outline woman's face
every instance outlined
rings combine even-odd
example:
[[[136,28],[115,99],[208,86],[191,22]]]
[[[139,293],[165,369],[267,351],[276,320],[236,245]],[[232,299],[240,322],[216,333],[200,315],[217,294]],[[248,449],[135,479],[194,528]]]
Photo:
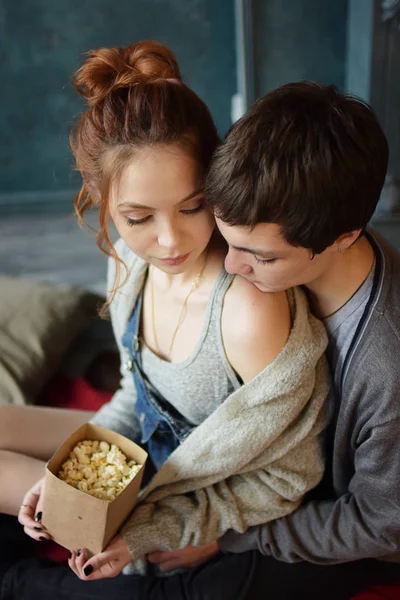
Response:
[[[149,263],[168,273],[174,274],[183,273],[194,265],[209,243],[215,224],[214,218],[205,203],[203,188],[204,173],[201,165],[178,145],[172,144],[138,150],[131,162],[127,164],[118,185],[112,186],[110,200],[110,213],[119,234],[132,251]]]

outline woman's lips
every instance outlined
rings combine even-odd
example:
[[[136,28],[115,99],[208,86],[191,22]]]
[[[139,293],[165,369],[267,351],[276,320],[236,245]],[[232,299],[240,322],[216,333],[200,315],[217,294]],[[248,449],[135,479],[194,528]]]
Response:
[[[175,258],[171,258],[159,259],[165,264],[175,266],[175,265],[179,265],[186,261],[189,255],[189,252],[188,254],[182,255]]]

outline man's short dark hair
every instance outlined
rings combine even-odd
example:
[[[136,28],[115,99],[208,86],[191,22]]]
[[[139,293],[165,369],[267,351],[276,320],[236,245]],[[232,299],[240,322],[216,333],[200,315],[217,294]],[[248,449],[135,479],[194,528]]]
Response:
[[[313,82],[299,82],[284,85],[257,100],[247,114],[234,124],[228,133],[225,142],[217,149],[207,178],[206,193],[210,205],[218,217],[228,224],[253,227],[261,222],[278,224],[286,241],[291,244],[311,249],[315,253],[319,253],[334,242],[340,235],[366,226],[374,212],[384,183],[388,160],[388,143],[371,107],[360,99],[339,93],[334,86],[323,86]]]

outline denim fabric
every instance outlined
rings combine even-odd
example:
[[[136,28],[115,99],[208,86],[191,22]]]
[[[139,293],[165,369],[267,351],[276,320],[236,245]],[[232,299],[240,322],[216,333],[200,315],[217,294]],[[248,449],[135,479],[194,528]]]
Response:
[[[166,401],[160,393],[151,383],[142,370],[141,360],[139,330],[141,314],[143,291],[138,298],[131,317],[122,339],[123,345],[128,349],[130,357],[129,367],[132,371],[137,394],[136,409],[141,429],[141,444],[146,447],[152,463],[157,471],[169,456],[189,434],[194,427],[172,406]]]

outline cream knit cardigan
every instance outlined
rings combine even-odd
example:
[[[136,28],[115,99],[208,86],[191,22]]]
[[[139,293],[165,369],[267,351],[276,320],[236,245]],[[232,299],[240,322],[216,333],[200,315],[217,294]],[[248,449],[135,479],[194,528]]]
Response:
[[[323,460],[320,434],[327,422],[328,378],[324,355],[327,343],[327,336],[323,325],[310,314],[304,293],[298,288],[290,292],[293,325],[287,343],[276,358],[251,381],[232,393],[204,422],[199,425],[171,455],[143,491],[139,502],[121,530],[134,562],[155,549],[176,550],[189,545],[202,545],[217,539],[230,529],[243,533],[250,526],[282,517],[299,507],[305,493],[319,483],[323,472]],[[121,339],[143,283],[147,264],[133,254],[121,240],[115,246],[128,268],[129,277],[111,305],[112,322],[124,363],[129,358],[121,344]],[[122,388],[94,418],[93,422],[127,434],[127,420],[137,421],[134,411],[135,394],[132,373],[122,366]],[[110,290],[114,277],[114,261],[109,262]]]

